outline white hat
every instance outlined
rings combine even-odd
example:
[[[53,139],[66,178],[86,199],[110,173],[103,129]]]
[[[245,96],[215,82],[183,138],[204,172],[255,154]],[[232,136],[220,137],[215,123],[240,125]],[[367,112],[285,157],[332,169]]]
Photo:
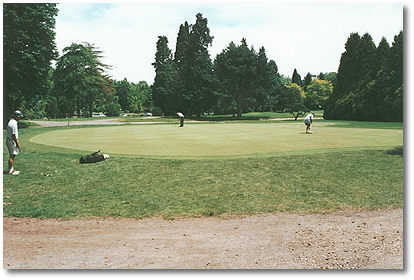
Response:
[[[14,112],[14,115],[19,117],[23,117],[23,115],[21,111],[17,110]]]

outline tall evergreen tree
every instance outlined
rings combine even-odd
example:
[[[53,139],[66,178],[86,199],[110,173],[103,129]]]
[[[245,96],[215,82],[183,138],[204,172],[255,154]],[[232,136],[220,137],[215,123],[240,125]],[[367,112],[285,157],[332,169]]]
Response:
[[[14,110],[18,109],[24,102],[28,104],[33,96],[37,95],[43,96],[45,92],[48,92],[48,74],[52,60],[56,58],[58,54],[56,49],[55,40],[55,18],[58,12],[56,3],[5,3],[3,6],[3,71],[4,75],[3,80],[3,119],[6,123],[8,118]]]
[[[175,54],[174,55],[174,60],[175,66],[177,70],[176,93],[176,111],[184,112],[184,100],[187,95],[187,91],[189,87],[190,82],[188,79],[189,75],[188,71],[190,70],[188,66],[189,64],[187,60],[188,53],[189,49],[190,39],[190,32],[191,26],[186,22],[180,26],[177,38]]]
[[[402,32],[394,38],[393,47],[390,48],[384,37],[376,49],[370,34],[365,34],[362,38],[356,33],[352,33],[345,46],[345,51],[342,55],[333,94],[329,97],[327,109],[325,111],[325,118],[336,119],[364,120],[387,121],[402,121],[402,116]]]
[[[376,56],[377,50],[371,36],[367,33],[361,37],[358,49],[359,53],[359,71],[360,75],[356,85],[352,92],[352,110],[347,117],[348,119],[359,120],[375,120],[377,115],[378,99],[377,93],[369,89],[371,85],[370,82],[374,79],[379,67],[379,63]]]
[[[272,86],[272,77],[269,75],[272,75],[265,49],[264,47],[261,47],[257,56],[257,71],[258,85],[255,92],[255,111],[265,111],[266,106],[269,102],[268,100]]]
[[[313,76],[308,72],[304,79],[303,84],[303,88],[306,92],[307,85],[308,86],[311,84],[312,80],[312,78]]]
[[[190,41],[190,26],[186,20],[185,23],[180,25],[176,43],[176,48],[174,56],[174,61],[179,72],[182,73],[184,70],[186,60],[187,52],[189,47]]]
[[[403,52],[403,33],[402,30],[399,34],[394,37],[394,40],[390,49],[390,57],[388,61],[389,69],[389,81],[390,95],[385,97],[385,102],[391,106],[390,109],[389,119],[396,121],[403,121]]]
[[[358,86],[361,78],[361,60],[359,47],[361,43],[361,38],[358,33],[351,33],[345,44],[345,51],[341,56],[340,62],[337,74],[337,81],[333,93],[328,100],[328,105],[324,113],[324,117],[330,119],[334,119],[349,118],[352,111],[352,97],[348,94]]]
[[[326,75],[324,73],[320,72],[320,74],[316,77],[321,80],[326,80]]]
[[[242,113],[246,110],[255,94],[255,90],[257,89],[260,82],[257,71],[258,61],[257,56],[253,49],[248,48],[246,40],[244,38],[238,47],[232,41],[227,48],[217,55],[215,62],[215,71],[220,82],[222,90],[224,90],[226,95],[231,96],[236,106],[237,116],[241,117]]]
[[[159,38],[156,45],[157,49],[155,56],[155,61],[152,65],[154,66],[156,74],[154,81],[152,93],[153,97],[154,106],[158,106],[164,113],[169,114],[173,114],[176,109],[175,101],[177,100],[176,95],[176,90],[175,92],[177,77],[177,72],[172,56],[172,52],[168,46],[168,38],[165,36],[159,36]]]
[[[186,69],[184,71],[186,74],[184,104],[184,110],[191,114],[195,114],[199,116],[202,112],[209,110],[215,103],[217,99],[215,93],[216,82],[214,73],[213,72],[213,65],[207,48],[212,45],[213,38],[210,34],[207,18],[204,18],[200,12],[196,16],[196,23],[191,26],[191,30],[189,36],[189,44],[186,52],[185,65]]]
[[[268,63],[268,65],[269,77],[271,81],[271,88],[268,94],[269,94],[267,98],[267,102],[265,109],[269,111],[276,111],[280,109],[279,103],[282,87],[282,80],[281,76],[278,72],[278,68],[275,61],[271,59]]]
[[[302,87],[303,83],[302,85],[302,80],[300,75],[298,73],[295,67],[293,74],[292,75],[292,82],[297,84],[298,85]]]

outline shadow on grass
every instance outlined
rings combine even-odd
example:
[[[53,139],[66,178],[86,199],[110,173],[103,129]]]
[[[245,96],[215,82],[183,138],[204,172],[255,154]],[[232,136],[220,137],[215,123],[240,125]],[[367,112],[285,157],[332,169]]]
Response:
[[[390,150],[387,150],[386,153],[392,155],[398,155],[403,156],[403,146],[398,146]]]
[[[353,121],[333,120],[327,120],[327,122],[335,122],[329,125],[329,126],[333,126],[339,128],[357,128],[376,129],[403,129],[403,123],[401,122],[381,122],[359,121]]]

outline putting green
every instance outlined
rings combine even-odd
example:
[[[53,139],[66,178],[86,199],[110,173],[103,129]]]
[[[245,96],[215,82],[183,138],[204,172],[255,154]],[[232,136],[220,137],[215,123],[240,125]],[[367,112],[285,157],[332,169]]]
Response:
[[[104,127],[62,129],[40,134],[30,140],[35,143],[86,151],[95,151],[100,150],[110,154],[122,154],[174,158],[181,157],[188,158],[258,156],[270,155],[280,153],[309,153],[331,149],[344,149],[386,147],[394,147],[403,143],[403,131],[399,129],[382,129],[346,128],[331,126],[329,122],[313,123],[313,134],[304,134],[305,128],[304,123],[292,122],[284,123],[235,123],[191,124],[180,128],[175,125],[127,125]]]

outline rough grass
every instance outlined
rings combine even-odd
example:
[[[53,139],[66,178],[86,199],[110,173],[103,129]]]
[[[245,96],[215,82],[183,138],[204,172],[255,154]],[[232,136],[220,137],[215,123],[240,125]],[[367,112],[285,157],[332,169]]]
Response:
[[[33,136],[44,131],[64,130],[64,128],[52,129],[28,128],[20,131],[22,141],[23,153],[17,157],[16,167],[23,172],[18,176],[4,175],[4,216],[54,218],[69,218],[99,216],[132,217],[138,218],[156,216],[171,218],[185,216],[240,215],[281,211],[304,213],[329,212],[341,210],[350,210],[389,208],[399,208],[403,206],[403,157],[387,153],[394,147],[367,150],[363,148],[352,151],[336,151],[328,150],[320,153],[225,159],[162,159],[127,156],[112,156],[110,160],[94,164],[80,165],[79,158],[82,152],[32,143],[28,140]],[[3,165],[7,166],[7,150],[3,148]]]

